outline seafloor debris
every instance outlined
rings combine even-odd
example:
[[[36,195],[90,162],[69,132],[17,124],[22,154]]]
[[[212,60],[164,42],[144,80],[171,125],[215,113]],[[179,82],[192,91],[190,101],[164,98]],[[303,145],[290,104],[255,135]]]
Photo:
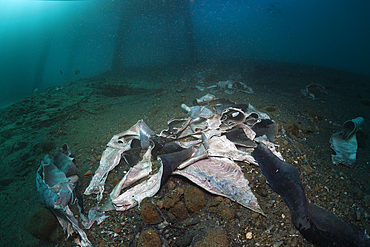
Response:
[[[301,90],[302,94],[305,96],[311,97],[312,98],[316,98],[323,95],[327,95],[328,94],[325,87],[317,83],[313,83],[306,86],[306,88]]]
[[[284,162],[269,151],[262,143],[251,153],[260,166],[260,168],[273,190],[281,196],[286,204],[289,208],[291,213],[291,218],[294,225],[301,233],[304,236],[315,244],[315,246],[364,246],[370,246],[370,237],[356,226],[349,224],[339,217],[331,213],[323,208],[311,203],[307,202],[306,196],[302,184],[297,168],[289,164]]]
[[[254,92],[252,88],[248,86],[244,83],[239,81],[229,80],[225,80],[227,81],[220,81],[213,85],[207,87],[195,85],[197,86],[194,87],[200,91],[203,91],[207,89],[210,93],[214,93],[219,91],[223,91],[228,94],[233,94],[236,92],[242,92],[250,94],[253,94]],[[192,89],[192,87],[186,87],[177,91],[178,93],[182,93],[188,90]],[[195,100],[198,101],[198,100],[199,99]],[[202,102],[197,102],[200,103]]]
[[[364,119],[361,117],[359,117],[354,119],[346,121],[343,125],[343,129],[339,132],[335,133],[331,136],[330,141],[331,147],[336,154],[332,154],[332,160],[334,164],[341,164],[351,166],[356,162],[356,157],[358,145],[357,143],[356,132],[364,126]]]
[[[276,153],[274,146],[270,141],[274,139],[277,132],[277,124],[272,121],[267,114],[255,110],[251,105],[237,104],[218,105],[212,106],[213,99],[206,105],[189,107],[185,105],[181,106],[188,111],[188,116],[181,118],[176,118],[168,120],[168,128],[162,131],[159,135],[155,135],[141,119],[128,130],[120,134],[113,136],[102,156],[99,167],[85,191],[86,196],[96,192],[98,201],[103,198],[104,185],[109,172],[123,160],[131,166],[127,173],[111,192],[108,201],[99,209],[103,211],[114,210],[123,211],[139,205],[145,197],[151,197],[155,195],[171,174],[176,174],[184,176],[209,192],[229,198],[254,211],[263,214],[263,213],[256,199],[248,185],[249,181],[245,178],[240,166],[234,162],[242,162],[257,165],[251,154],[256,145],[256,138],[270,147],[272,151]],[[139,152],[144,153],[140,159]]]
[[[36,179],[37,191],[40,202],[50,209],[56,216],[60,224],[67,233],[68,238],[75,230],[80,235],[81,239],[80,246],[92,246],[85,233],[79,226],[77,219],[74,216],[68,205],[74,203],[73,192],[78,179],[77,175],[78,171],[73,158],[70,158],[70,151],[68,146],[65,143],[62,148],[58,151],[51,160],[48,155],[46,155],[39,168],[36,175]],[[81,212],[83,207],[79,207],[81,216],[84,216]]]

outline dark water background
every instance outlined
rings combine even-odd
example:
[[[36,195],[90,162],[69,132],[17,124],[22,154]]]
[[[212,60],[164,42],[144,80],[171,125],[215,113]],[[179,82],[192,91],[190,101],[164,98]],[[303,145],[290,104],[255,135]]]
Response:
[[[181,63],[187,60],[188,53],[183,11],[184,0],[151,1],[147,0],[109,1],[105,0],[67,1],[2,1],[0,12],[0,103],[2,107],[33,93],[36,88],[40,89],[99,74],[111,69],[117,29],[121,18],[125,18],[126,30],[122,53],[123,67],[133,67],[150,66],[169,63]],[[191,18],[196,52],[199,61],[208,61],[224,59],[242,59],[278,61],[307,64],[345,70],[370,76],[370,31],[370,2],[363,0],[346,1],[342,0],[312,1],[280,0],[238,0],[232,1],[210,0],[190,1]]]

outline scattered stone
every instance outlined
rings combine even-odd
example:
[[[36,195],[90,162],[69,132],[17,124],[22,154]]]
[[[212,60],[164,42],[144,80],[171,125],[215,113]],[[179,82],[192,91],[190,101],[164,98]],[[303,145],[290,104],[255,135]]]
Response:
[[[186,207],[184,202],[183,201],[179,201],[174,207],[169,210],[169,213],[173,214],[176,217],[180,219],[184,219],[188,217],[189,215]]]
[[[299,127],[294,123],[290,123],[288,124],[287,124],[284,126],[286,131],[290,134],[295,135],[293,136],[297,136],[299,133]]]
[[[211,211],[217,210],[217,209],[221,202],[219,201],[211,201],[207,203],[207,208]]]
[[[265,176],[261,175],[260,178],[261,185],[262,184],[266,184],[266,180]]]
[[[151,224],[159,223],[161,219],[160,215],[158,211],[152,203],[142,203],[141,206],[141,218],[142,218],[144,222]]]
[[[163,208],[163,201],[159,201],[155,204],[161,209]]]
[[[310,128],[305,128],[301,131],[305,134],[312,134],[315,132]]]
[[[185,199],[185,203],[187,208],[189,212],[193,213],[198,211],[204,207],[206,202],[205,203],[205,199],[204,192],[198,188],[194,186],[189,186],[185,191],[185,196],[184,194]]]
[[[256,188],[255,191],[258,195],[265,197],[269,194],[268,193],[266,189],[265,190],[264,186],[260,186]]]
[[[356,220],[359,221],[361,220],[361,212],[358,210],[357,209],[355,213],[356,215]]]
[[[60,235],[59,232],[59,223],[57,219],[53,213],[48,209],[44,207],[40,207],[34,211],[29,220],[27,228],[28,228],[29,233],[33,235],[35,237],[41,240],[51,241],[55,243],[57,242]]]
[[[354,187],[353,190],[353,199],[355,200],[359,200],[359,201],[363,199],[364,195],[363,191],[360,189],[356,187]]]
[[[225,220],[230,220],[235,218],[235,214],[236,215],[234,210],[227,206],[220,206],[224,204],[222,204],[218,207],[221,207],[221,209],[219,213],[220,216]]]
[[[216,201],[222,201],[224,198],[221,196],[217,196],[213,199]]]
[[[229,241],[228,241],[226,232],[222,229],[218,228],[213,228],[215,229],[210,229],[207,234],[203,239],[199,241],[194,244],[194,247],[229,247],[230,245]]]
[[[323,118],[323,116],[315,111],[310,109],[308,109],[304,111],[309,115],[307,116],[311,117],[312,119],[316,119],[321,121]]]
[[[171,180],[169,182],[168,180],[167,186],[169,190],[173,190],[175,188],[176,184]]]
[[[270,106],[266,108],[266,111],[271,112],[277,111],[275,110],[277,109],[273,106]]]
[[[254,219],[258,218],[260,214],[258,213],[253,213],[252,216]]]
[[[99,247],[104,247],[108,246],[108,243],[103,240],[103,241],[99,243]]]
[[[122,228],[120,225],[118,225],[113,228],[113,232],[116,232],[114,233],[119,234],[121,232]]]
[[[151,228],[145,230],[143,230],[140,235],[138,241],[138,245],[136,246],[145,247],[161,247],[162,244],[159,236],[158,233]]]
[[[88,171],[82,176],[86,178],[87,177],[91,176],[92,175],[92,171],[90,170]]]
[[[282,212],[280,211],[276,211],[278,212],[274,212],[273,214],[280,217],[282,216]]]
[[[180,201],[181,197],[181,195],[176,189],[175,191],[167,196],[164,200],[163,204],[164,208],[169,208],[174,207],[175,204]]]
[[[181,235],[178,239],[177,237],[176,246],[181,247],[187,247],[191,245],[194,235],[195,234],[191,231],[186,231],[185,234]]]
[[[248,232],[246,235],[246,238],[249,240],[253,238],[253,236],[252,232]]]
[[[365,195],[363,200],[366,206],[369,207],[370,207],[370,195],[367,194]]]

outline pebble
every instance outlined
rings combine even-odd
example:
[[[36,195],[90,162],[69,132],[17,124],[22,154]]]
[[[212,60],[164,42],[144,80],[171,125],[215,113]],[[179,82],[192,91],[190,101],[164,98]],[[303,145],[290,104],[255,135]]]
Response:
[[[159,213],[155,207],[152,203],[145,203],[141,205],[141,218],[142,218],[144,222],[151,224],[158,223],[161,219],[161,215],[160,217]]]
[[[235,218],[235,211],[233,210],[229,207],[227,207],[225,206],[221,211],[220,213],[219,213],[221,217],[225,220],[230,220]]]
[[[86,178],[87,177],[91,176],[92,175],[92,171],[90,170],[88,171],[82,176]]]
[[[194,247],[215,247],[213,246],[222,247],[228,247],[231,245],[230,244],[228,240],[226,232],[222,229],[218,228],[213,228],[215,229],[210,229],[206,235],[203,239],[199,241],[194,244]]]
[[[256,219],[257,218],[258,218],[260,214],[258,213],[254,213],[253,212],[252,217]]]
[[[180,201],[169,210],[169,214],[170,213],[176,217],[180,219],[184,219],[188,217],[189,215],[186,207],[184,202],[182,201]]]
[[[253,236],[252,232],[248,232],[246,235],[246,238],[250,240],[251,238],[252,240]]]
[[[193,213],[198,211],[204,207],[206,202],[205,199],[204,192],[198,188],[194,186],[190,186],[185,190],[184,197],[186,206],[189,212]]]
[[[161,247],[162,244],[159,236],[157,232],[150,228],[151,229],[147,229],[141,232],[138,242],[137,246],[148,247]]]
[[[361,220],[361,212],[358,210],[356,210],[356,220],[359,221]]]
[[[114,233],[119,234],[121,231],[122,227],[119,225],[117,225],[117,226],[113,228],[113,232],[116,232]]]
[[[265,197],[269,194],[268,193],[267,191],[264,187],[260,186],[256,188],[255,192],[259,195],[263,197]]]

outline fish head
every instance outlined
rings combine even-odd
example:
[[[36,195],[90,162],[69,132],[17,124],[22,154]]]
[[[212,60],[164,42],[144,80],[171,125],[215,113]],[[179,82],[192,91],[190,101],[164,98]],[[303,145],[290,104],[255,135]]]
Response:
[[[117,211],[125,211],[134,207],[138,205],[139,204],[139,200],[138,200],[136,195],[132,193],[127,193],[127,192],[115,199],[112,199],[112,201]]]

